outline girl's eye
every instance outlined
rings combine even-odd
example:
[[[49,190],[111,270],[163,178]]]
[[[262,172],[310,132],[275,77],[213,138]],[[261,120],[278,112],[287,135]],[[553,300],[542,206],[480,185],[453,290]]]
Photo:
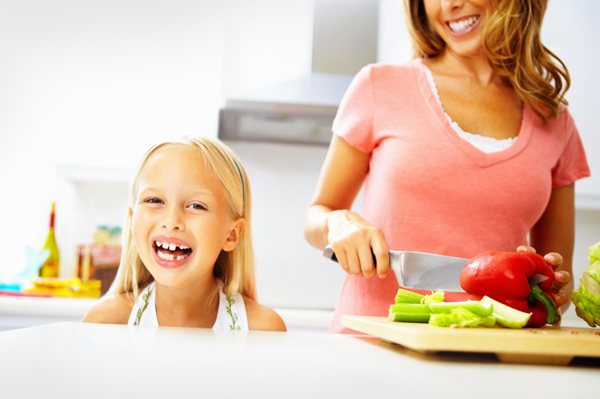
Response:
[[[190,203],[189,207],[195,210],[206,210],[206,207],[201,204],[195,203],[191,204]]]
[[[162,201],[160,199],[156,198],[149,198],[144,201],[144,202],[151,203],[162,203]]]

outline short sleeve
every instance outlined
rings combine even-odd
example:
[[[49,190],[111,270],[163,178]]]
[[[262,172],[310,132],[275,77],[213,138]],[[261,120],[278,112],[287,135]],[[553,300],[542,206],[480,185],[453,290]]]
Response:
[[[569,112],[565,109],[565,134],[566,140],[563,147],[563,150],[557,162],[552,170],[552,188],[558,188],[563,187],[571,184],[580,179],[591,175],[589,166],[587,162],[586,156],[581,139],[572,117]]]
[[[373,129],[375,108],[374,100],[373,85],[371,76],[372,66],[366,66],[355,77],[344,95],[333,123],[333,132],[344,139],[353,146],[365,152],[370,153],[374,147]]]

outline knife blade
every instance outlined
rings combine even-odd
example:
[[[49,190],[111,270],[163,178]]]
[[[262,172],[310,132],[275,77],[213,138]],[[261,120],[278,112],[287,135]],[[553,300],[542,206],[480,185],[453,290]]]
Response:
[[[460,274],[469,259],[450,257],[441,255],[408,251],[397,251],[389,250],[390,267],[394,272],[398,283],[401,287],[436,291],[459,292],[465,292],[460,285]],[[337,262],[337,258],[331,247],[327,246],[322,254],[326,257]],[[376,268],[376,260],[373,253],[373,258]]]

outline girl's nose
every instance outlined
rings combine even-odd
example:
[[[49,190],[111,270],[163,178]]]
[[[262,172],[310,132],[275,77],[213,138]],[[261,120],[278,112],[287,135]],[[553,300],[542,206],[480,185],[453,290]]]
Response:
[[[174,230],[180,230],[178,231],[184,230],[185,225],[180,211],[175,207],[171,206],[166,208],[161,222],[162,226],[161,227],[169,231]]]

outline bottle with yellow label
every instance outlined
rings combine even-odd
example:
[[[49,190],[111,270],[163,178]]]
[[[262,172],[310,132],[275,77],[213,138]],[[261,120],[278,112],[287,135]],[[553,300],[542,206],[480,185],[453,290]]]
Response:
[[[52,203],[50,219],[50,223],[48,233],[42,250],[48,250],[50,254],[46,260],[42,265],[39,271],[39,277],[58,277],[59,267],[59,251],[56,243],[54,230],[55,216],[55,203]]]

